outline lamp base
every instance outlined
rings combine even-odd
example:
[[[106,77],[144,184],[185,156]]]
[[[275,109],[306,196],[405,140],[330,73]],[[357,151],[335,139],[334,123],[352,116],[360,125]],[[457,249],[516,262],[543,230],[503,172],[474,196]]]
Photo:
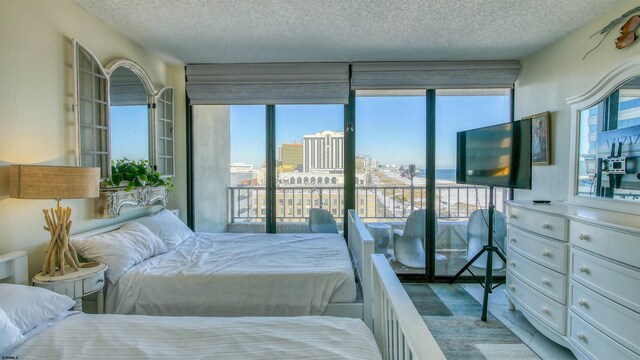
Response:
[[[70,219],[71,213],[71,207],[60,208],[60,200],[57,200],[57,208],[43,209],[43,211],[47,225],[43,228],[51,233],[51,239],[45,255],[45,259],[42,269],[42,275],[54,276],[57,267],[61,275],[65,275],[65,266],[70,265],[74,272],[79,270],[79,263],[76,251],[69,242],[69,236],[72,223]]]

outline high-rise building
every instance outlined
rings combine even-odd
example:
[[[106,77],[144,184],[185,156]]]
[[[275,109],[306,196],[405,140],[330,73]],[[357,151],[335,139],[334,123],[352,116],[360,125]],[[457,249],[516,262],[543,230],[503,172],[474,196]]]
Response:
[[[304,149],[302,144],[300,144],[297,140],[293,143],[287,143],[281,144],[278,148],[278,157],[280,162],[280,166],[290,169],[298,170],[302,170]]]
[[[344,147],[344,136],[343,132],[323,131],[312,135],[304,135],[304,149],[303,172],[310,172],[319,170],[337,172],[342,172],[344,167],[343,161]]]

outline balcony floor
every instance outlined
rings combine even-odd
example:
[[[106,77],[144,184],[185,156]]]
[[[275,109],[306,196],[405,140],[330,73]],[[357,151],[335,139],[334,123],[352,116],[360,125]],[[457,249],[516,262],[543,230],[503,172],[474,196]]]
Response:
[[[454,276],[467,262],[466,255],[466,251],[442,251],[438,250],[437,254],[446,256],[446,259],[442,260],[436,260],[435,273],[436,276]],[[395,272],[400,275],[417,275],[424,274],[425,269],[420,269],[408,267],[392,259],[390,263]],[[485,272],[485,269],[472,266],[469,268],[476,276],[484,276]],[[505,276],[505,270],[494,270],[494,276]],[[471,276],[470,272],[465,272],[462,276]],[[388,251],[392,254],[392,249]]]

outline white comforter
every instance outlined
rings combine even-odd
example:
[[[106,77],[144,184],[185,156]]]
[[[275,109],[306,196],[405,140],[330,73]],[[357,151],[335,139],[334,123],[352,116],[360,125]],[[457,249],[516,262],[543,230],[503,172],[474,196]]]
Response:
[[[3,354],[20,360],[35,359],[163,359],[171,358],[192,359],[363,359],[369,360],[381,359],[373,336],[364,323],[358,319],[327,317],[302,317],[280,318],[262,317],[228,318],[164,317],[77,314],[56,322],[52,326],[29,339],[18,347]]]
[[[356,285],[346,242],[342,236],[335,234],[223,234],[197,233],[195,237],[187,240],[173,251],[150,259],[133,267],[120,278],[117,285],[108,285],[106,307],[108,313],[159,315],[232,316],[285,316],[318,315],[323,313],[328,303],[354,303],[356,296]]]

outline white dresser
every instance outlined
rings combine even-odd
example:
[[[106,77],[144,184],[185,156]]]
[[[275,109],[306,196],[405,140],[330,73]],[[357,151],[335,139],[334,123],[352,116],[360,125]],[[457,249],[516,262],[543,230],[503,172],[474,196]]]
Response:
[[[507,211],[508,232],[507,271],[507,291],[511,307],[515,305],[540,332],[556,342],[571,349],[578,359],[640,359],[640,267],[640,217],[636,216],[557,203],[542,205],[514,201],[508,204]]]

